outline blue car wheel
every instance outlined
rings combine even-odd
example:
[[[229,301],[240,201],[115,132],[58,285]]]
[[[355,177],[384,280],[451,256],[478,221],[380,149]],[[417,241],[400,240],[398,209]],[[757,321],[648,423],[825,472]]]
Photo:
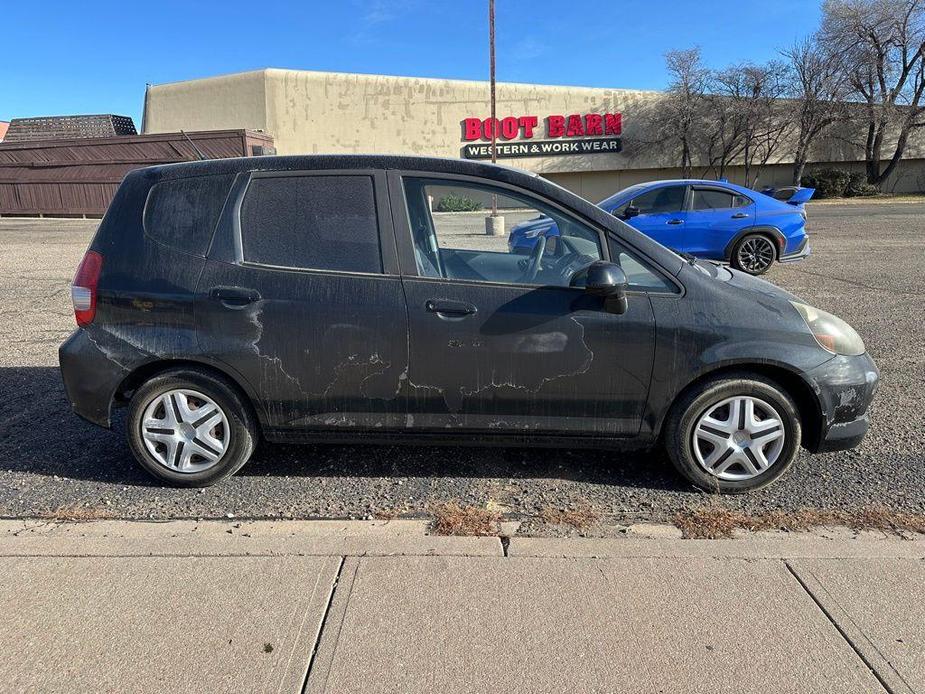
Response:
[[[771,266],[776,259],[777,255],[774,243],[768,236],[757,234],[748,234],[737,242],[732,252],[731,263],[735,268],[752,275],[759,275],[765,273]]]

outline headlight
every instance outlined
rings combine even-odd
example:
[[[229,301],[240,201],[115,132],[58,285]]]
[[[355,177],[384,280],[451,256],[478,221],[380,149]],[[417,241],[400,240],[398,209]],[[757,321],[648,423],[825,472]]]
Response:
[[[863,340],[849,324],[834,315],[805,304],[791,301],[791,303],[799,313],[821,347],[830,352],[836,354],[850,356],[862,355],[866,350]]]

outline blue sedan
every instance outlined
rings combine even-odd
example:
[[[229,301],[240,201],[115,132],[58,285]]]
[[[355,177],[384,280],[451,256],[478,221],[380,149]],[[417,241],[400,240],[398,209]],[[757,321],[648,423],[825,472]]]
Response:
[[[665,246],[696,257],[730,263],[733,267],[753,275],[764,274],[774,262],[789,262],[803,259],[810,253],[805,228],[806,215],[803,204],[811,198],[814,190],[810,188],[785,188],[772,196],[726,182],[699,180],[669,180],[633,185],[605,199],[598,205]],[[558,231],[551,219],[540,217],[514,226],[508,239],[512,252],[529,252],[539,236],[558,236]]]

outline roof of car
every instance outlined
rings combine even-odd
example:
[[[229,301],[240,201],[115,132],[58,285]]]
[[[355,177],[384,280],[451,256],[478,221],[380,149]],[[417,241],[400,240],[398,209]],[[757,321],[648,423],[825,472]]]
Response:
[[[646,188],[659,188],[674,185],[700,185],[726,188],[744,195],[754,197],[757,192],[739,185],[725,181],[721,181],[705,179],[666,179],[652,181],[642,182],[623,188],[600,201],[598,205],[604,205],[618,201],[622,201],[624,195],[629,191],[636,191]]]
[[[422,156],[359,154],[320,154],[312,155],[263,156],[216,159],[176,163],[148,167],[140,170],[159,179],[167,179],[216,174],[229,174],[253,171],[266,171],[398,169],[462,174],[501,179],[513,175],[537,178],[537,174],[516,168],[461,159]]]
[[[652,185],[681,184],[686,185],[697,184],[727,187],[734,189],[749,190],[737,184],[732,183],[728,181],[705,179],[665,179],[663,180],[652,181],[636,184],[641,186]]]

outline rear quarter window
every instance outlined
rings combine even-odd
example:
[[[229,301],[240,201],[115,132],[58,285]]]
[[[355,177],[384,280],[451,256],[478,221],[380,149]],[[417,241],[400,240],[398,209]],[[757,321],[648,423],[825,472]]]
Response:
[[[230,188],[233,176],[223,175],[184,178],[157,183],[150,190],[144,212],[144,228],[147,236],[176,250],[193,255],[204,256],[208,250],[214,230]]]
[[[333,175],[258,177],[250,182],[241,207],[240,220],[244,261],[251,263],[291,268],[370,273],[381,273],[382,268],[373,181],[369,176]]]

